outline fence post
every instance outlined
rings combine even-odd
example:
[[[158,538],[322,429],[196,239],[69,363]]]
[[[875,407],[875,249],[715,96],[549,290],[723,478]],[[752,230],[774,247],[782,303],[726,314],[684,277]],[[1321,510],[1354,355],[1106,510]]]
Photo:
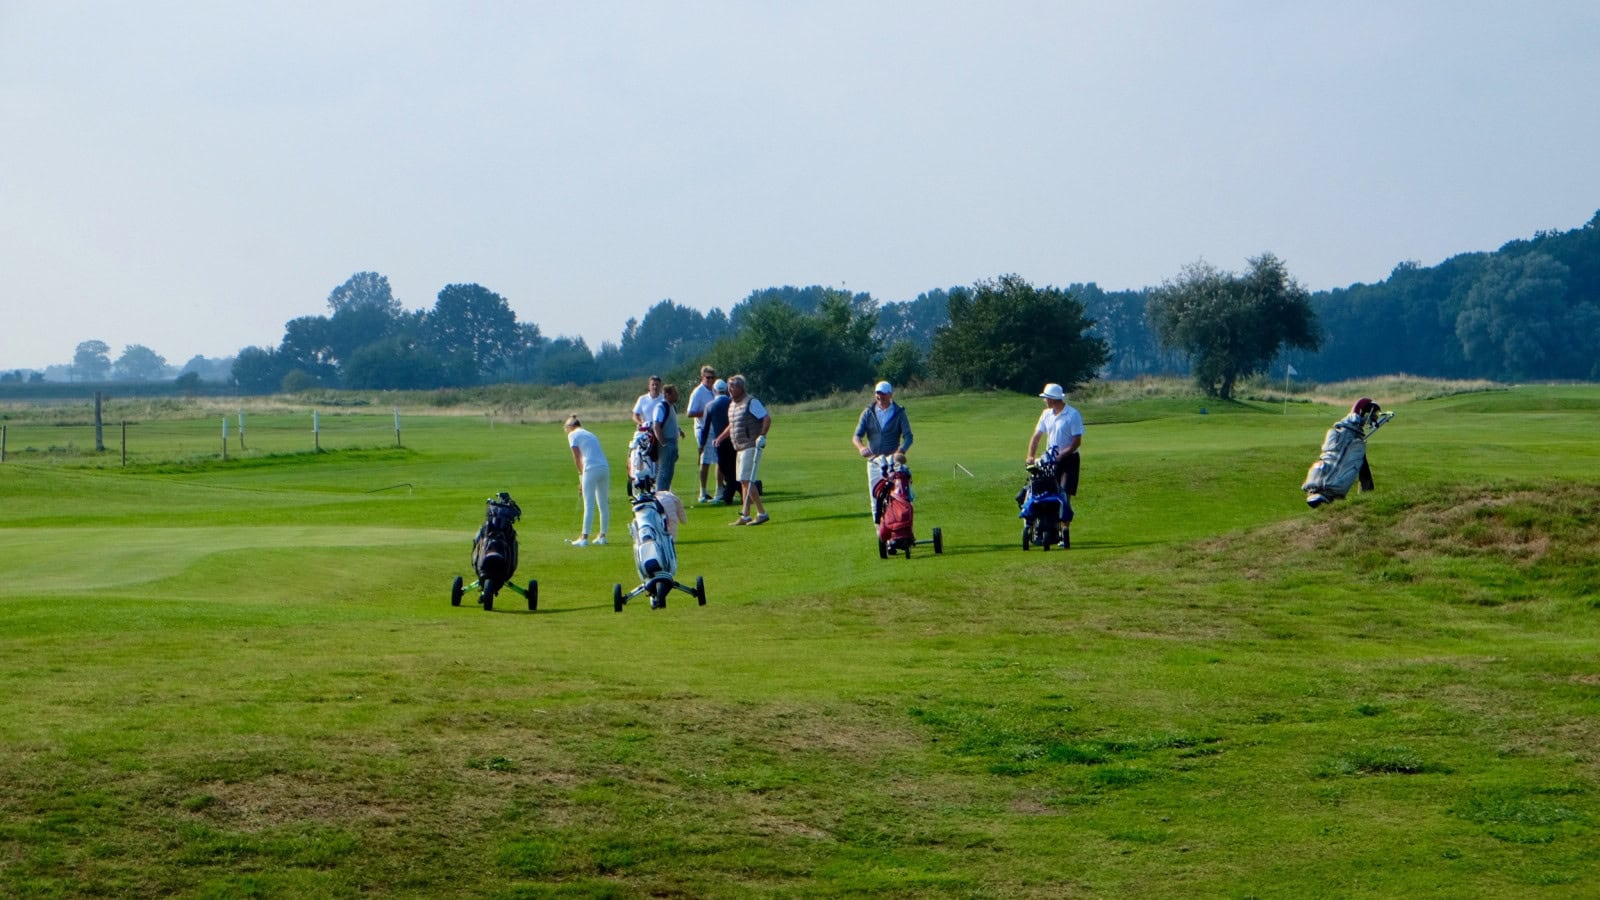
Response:
[[[223,460],[227,460],[228,444],[228,417],[222,416],[222,429],[221,440],[222,456]]]
[[[4,463],[6,456],[6,425],[0,423],[0,463]]]
[[[397,405],[393,409],[396,446],[398,448],[403,446],[401,436],[401,423]]]
[[[103,396],[102,392],[96,391],[94,395],[94,414],[95,448],[96,452],[103,452],[105,448],[103,442],[102,400]]]
[[[246,450],[245,435],[245,416],[241,406],[238,412],[238,428],[241,452]]]
[[[313,425],[314,447],[315,452],[320,452],[320,439],[319,418],[317,410],[313,410]]]
[[[121,429],[121,463],[124,468],[127,464],[127,422],[123,418],[120,423]]]

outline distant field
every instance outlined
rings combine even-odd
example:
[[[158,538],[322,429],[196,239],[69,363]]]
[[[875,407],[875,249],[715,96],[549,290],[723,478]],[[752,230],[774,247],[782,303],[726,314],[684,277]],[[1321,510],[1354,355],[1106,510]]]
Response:
[[[385,408],[324,411],[321,453],[312,453],[309,410],[247,411],[247,445],[221,460],[221,411],[150,410],[138,452],[85,450],[78,413],[11,415],[0,488],[0,894],[11,896],[691,895],[1230,896],[1583,896],[1600,878],[1600,386],[1529,387],[1449,393],[1389,382],[1398,417],[1371,442],[1378,491],[1311,513],[1297,488],[1338,408],[1301,399],[1217,404],[1165,390],[1098,391],[1080,406],[1089,425],[1072,551],[1022,551],[1014,501],[1037,399],[1006,394],[911,398],[918,531],[942,527],[946,552],[880,561],[866,512],[863,465],[848,444],[855,406],[778,411],[765,464],[771,525],[733,529],[725,508],[693,508],[679,544],[680,576],[706,578],[708,606],[676,593],[668,610],[611,612],[611,585],[635,583],[620,478],[613,492],[612,547],[568,548],[580,521],[575,475],[560,427],[522,414],[402,411],[401,441]],[[523,504],[520,578],[540,581],[538,613],[505,596],[494,613],[447,602],[489,495],[505,489]],[[619,474],[628,422],[594,424]]]

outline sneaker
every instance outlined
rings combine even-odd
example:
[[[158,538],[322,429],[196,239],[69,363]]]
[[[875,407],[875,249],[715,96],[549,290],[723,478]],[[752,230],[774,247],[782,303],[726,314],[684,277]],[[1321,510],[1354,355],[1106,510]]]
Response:
[[[752,524],[753,520],[749,517],[741,514],[735,521],[729,524],[735,526],[746,526]]]
[[[769,516],[764,513],[757,516],[754,520],[749,523],[752,525],[758,525],[766,523],[769,521]]]
[[[572,546],[577,547],[585,547],[589,545],[589,540],[582,538],[581,538],[567,542]]]
[[[709,503],[712,501],[712,497],[708,494],[702,492],[697,499],[697,503]]]
[[[608,543],[607,539],[603,535],[592,542],[593,544],[598,545],[607,545]]]

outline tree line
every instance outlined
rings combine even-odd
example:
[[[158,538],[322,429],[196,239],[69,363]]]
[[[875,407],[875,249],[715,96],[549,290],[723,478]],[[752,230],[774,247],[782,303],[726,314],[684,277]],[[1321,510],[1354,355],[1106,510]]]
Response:
[[[448,284],[430,309],[408,311],[394,298],[385,275],[359,271],[329,294],[326,314],[291,319],[278,346],[244,348],[227,374],[238,390],[266,393],[322,386],[361,389],[423,389],[499,382],[592,383],[656,372],[689,381],[701,361],[757,377],[772,400],[801,399],[886,378],[898,384],[933,377],[953,387],[1001,387],[1033,391],[1041,383],[1188,373],[1209,394],[1228,398],[1240,380],[1284,362],[1307,378],[1326,381],[1400,372],[1432,377],[1507,380],[1600,379],[1600,223],[1600,213],[1571,232],[1543,231],[1490,252],[1461,254],[1432,267],[1404,261],[1381,283],[1309,293],[1270,252],[1252,259],[1239,274],[1198,261],[1157,287],[1109,292],[1092,283],[1036,287],[1017,275],[925,292],[909,302],[880,302],[866,293],[823,287],[774,287],[755,291],[728,310],[705,313],[664,299],[625,323],[618,340],[592,350],[582,338],[546,337],[534,323],[519,322],[506,299],[479,284]],[[114,365],[103,341],[81,343],[75,370],[141,379],[166,364],[148,349],[132,345]],[[202,378],[193,360],[185,377]]]

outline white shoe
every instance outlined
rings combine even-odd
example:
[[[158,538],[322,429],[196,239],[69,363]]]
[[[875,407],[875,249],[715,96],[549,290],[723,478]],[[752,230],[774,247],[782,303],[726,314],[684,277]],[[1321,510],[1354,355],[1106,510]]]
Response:
[[[603,536],[598,538],[592,542],[596,545],[607,545],[607,539]]]
[[[585,547],[589,545],[589,540],[582,538],[574,540],[568,542],[570,545],[576,547]]]

